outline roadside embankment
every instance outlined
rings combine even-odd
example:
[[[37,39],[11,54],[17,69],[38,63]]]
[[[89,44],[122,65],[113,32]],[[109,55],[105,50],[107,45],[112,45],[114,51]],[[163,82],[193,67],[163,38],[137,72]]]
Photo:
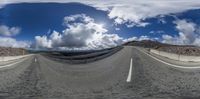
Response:
[[[15,56],[24,55],[28,54],[28,51],[26,49],[20,48],[4,47],[0,47],[0,56]]]
[[[200,62],[200,56],[191,56],[179,54],[171,53],[157,50],[153,49],[150,49],[150,53],[152,54],[156,54],[167,58],[180,61],[189,62]]]

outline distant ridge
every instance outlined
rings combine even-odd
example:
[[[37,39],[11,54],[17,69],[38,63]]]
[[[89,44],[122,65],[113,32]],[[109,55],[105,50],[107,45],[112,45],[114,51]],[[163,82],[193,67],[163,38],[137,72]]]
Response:
[[[156,49],[163,46],[171,46],[168,44],[161,43],[157,41],[147,40],[143,40],[141,41],[131,41],[124,44],[125,45],[134,46],[138,46],[146,48],[155,48]]]
[[[192,45],[175,45],[163,43],[157,41],[147,40],[143,40],[141,41],[131,41],[124,44],[124,45],[133,46],[138,46],[148,48],[153,48],[158,49],[160,47],[168,47],[166,46],[170,47],[168,46],[181,47],[192,47],[199,48],[199,47]]]

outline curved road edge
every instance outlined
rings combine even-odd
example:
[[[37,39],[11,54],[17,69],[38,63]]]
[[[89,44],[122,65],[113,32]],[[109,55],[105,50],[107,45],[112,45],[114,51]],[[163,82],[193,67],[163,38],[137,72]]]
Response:
[[[1,64],[2,63],[6,62],[7,63],[2,65],[0,64],[0,70],[1,68],[10,67],[20,63],[24,61],[30,57],[34,55],[35,54],[28,54],[30,55],[17,56],[15,57],[14,55],[14,58],[11,58],[6,61],[0,61]],[[9,57],[11,57],[10,55]]]
[[[167,62],[156,57],[144,51],[143,50],[143,49],[135,47],[133,47],[143,53],[156,60],[167,65],[167,66],[176,67],[174,68],[188,69],[200,69],[200,66],[191,66],[187,65],[189,66],[183,65],[179,65]]]

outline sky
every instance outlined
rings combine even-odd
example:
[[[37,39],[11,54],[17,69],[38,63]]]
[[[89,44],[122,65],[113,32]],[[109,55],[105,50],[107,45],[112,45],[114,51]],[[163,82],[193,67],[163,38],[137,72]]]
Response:
[[[0,4],[0,46],[33,49],[75,50],[103,49],[117,46],[129,41],[135,40],[139,41],[144,40],[153,40],[165,43],[179,45],[191,45],[200,46],[200,2],[197,0],[192,0],[188,1],[184,0],[138,0],[111,0],[107,1],[97,0],[58,0],[3,0]]]

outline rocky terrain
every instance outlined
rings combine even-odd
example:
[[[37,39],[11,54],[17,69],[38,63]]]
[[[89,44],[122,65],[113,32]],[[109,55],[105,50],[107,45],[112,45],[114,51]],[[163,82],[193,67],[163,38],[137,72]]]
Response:
[[[0,47],[0,56],[12,56],[23,55],[27,54],[27,51],[25,49],[19,48],[3,47]]]
[[[167,52],[179,54],[183,55],[196,56],[200,56],[200,48],[199,47],[195,47],[189,46],[191,47],[187,46],[165,46],[157,48],[158,50]]]
[[[134,46],[138,46],[148,48],[158,48],[163,46],[167,46],[167,44],[164,44],[157,41],[145,40],[141,41],[133,41],[125,43],[124,45]]]
[[[185,55],[192,56],[200,56],[200,47],[188,45],[173,45],[161,43],[157,41],[145,40],[141,41],[134,41],[126,43],[125,45],[136,46],[144,47],[147,48],[151,48],[156,49],[158,50],[167,52],[172,53]]]

